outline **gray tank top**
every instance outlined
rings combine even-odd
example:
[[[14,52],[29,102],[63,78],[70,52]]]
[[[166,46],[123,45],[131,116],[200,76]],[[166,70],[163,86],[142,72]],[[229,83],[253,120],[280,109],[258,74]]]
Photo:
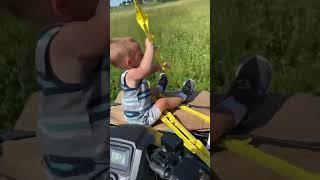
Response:
[[[148,84],[146,80],[142,80],[137,88],[131,88],[127,86],[125,79],[128,72],[128,70],[124,72],[123,72],[121,76],[121,85],[123,92],[123,96],[122,100],[124,115],[126,119],[127,119],[129,123],[142,124],[144,124],[142,116],[143,117],[145,113],[145,112],[149,110],[152,106],[151,100],[150,89]]]
[[[109,71],[108,67],[109,62],[107,58],[102,58],[99,64],[94,71],[91,76],[87,78],[84,82],[78,83],[65,83],[56,76],[50,64],[49,57],[49,49],[52,39],[59,31],[61,27],[55,26],[47,30],[41,35],[36,47],[36,67],[37,81],[41,92],[40,105],[38,120],[38,127],[37,134],[40,140],[40,146],[44,155],[53,155],[63,161],[63,157],[86,157],[108,162],[109,152],[109,105]]]

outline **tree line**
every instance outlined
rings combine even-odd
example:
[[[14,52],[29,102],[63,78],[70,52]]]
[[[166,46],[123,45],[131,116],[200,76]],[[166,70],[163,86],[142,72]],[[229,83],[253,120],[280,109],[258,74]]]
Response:
[[[175,1],[173,0],[137,0],[138,2],[138,3],[142,4],[152,2],[162,2]],[[134,1],[132,0],[126,0],[122,1],[119,5],[120,6],[129,6],[134,4]]]

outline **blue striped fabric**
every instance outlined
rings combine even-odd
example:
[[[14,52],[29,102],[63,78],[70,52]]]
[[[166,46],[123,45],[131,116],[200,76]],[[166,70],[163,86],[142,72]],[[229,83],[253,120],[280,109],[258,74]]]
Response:
[[[125,79],[128,72],[128,70],[122,73],[121,78],[121,85],[123,92],[123,97],[122,102],[123,106],[124,114],[129,123],[135,123],[140,124],[142,120],[142,118],[145,112],[150,109],[152,105],[151,101],[150,92],[149,86],[146,80],[142,80],[138,87],[136,88],[131,88],[127,86]]]
[[[54,157],[55,162],[50,157],[46,162],[47,172],[47,176],[55,177],[54,179],[83,179],[88,179],[108,167],[101,167],[102,170],[97,169],[95,165],[90,169],[84,168],[90,171],[85,172],[82,168],[77,167],[79,163],[78,160],[82,158],[94,158],[109,165],[107,150],[108,146],[107,144],[109,140],[107,136],[109,128],[108,125],[109,112],[110,108],[109,103],[109,88],[108,58],[101,59],[94,71],[85,82],[75,83],[66,83],[59,79],[51,67],[48,54],[49,47],[54,35],[59,32],[60,27],[55,27],[42,34],[37,44],[36,55],[36,66],[37,82],[41,92],[41,96],[37,135],[38,135],[43,156]],[[70,157],[79,157],[74,160],[78,162],[71,164]]]

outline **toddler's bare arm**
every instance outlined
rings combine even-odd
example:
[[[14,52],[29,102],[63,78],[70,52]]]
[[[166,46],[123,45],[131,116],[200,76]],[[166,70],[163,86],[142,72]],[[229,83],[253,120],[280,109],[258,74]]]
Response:
[[[107,48],[109,36],[109,30],[107,22],[109,18],[108,5],[105,0],[100,0],[97,9],[95,16],[87,21],[81,22],[72,22],[65,25],[57,35],[54,39],[52,43],[52,47],[61,60],[61,58],[83,60],[90,60],[88,61],[96,60],[107,52]]]
[[[143,59],[142,60],[139,67],[130,69],[127,75],[128,80],[138,81],[147,77],[152,73],[153,67],[152,63],[153,57],[154,47],[152,43],[146,39],[146,48]]]

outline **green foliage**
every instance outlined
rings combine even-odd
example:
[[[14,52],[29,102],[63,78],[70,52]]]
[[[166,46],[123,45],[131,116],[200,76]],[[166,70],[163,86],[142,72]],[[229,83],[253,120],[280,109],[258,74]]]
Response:
[[[204,0],[189,1],[187,0],[161,4],[156,6],[144,8],[149,16],[149,26],[156,39],[156,42],[160,47],[161,56],[172,64],[172,68],[168,71],[169,83],[168,90],[175,90],[179,89],[184,81],[190,78],[194,79],[196,82],[198,90],[210,90],[210,56],[209,47],[210,43],[209,16],[209,0],[202,1]],[[133,6],[132,9],[124,9],[115,13],[111,13],[111,37],[133,36],[139,43],[143,49],[144,47],[145,35],[138,25],[135,19],[135,12]],[[111,75],[110,79],[111,85],[111,98],[113,101],[120,90],[120,76],[121,72],[113,67],[111,67]],[[149,77],[152,86],[157,84],[158,74]]]
[[[239,0],[229,0],[227,1],[214,1],[213,10],[213,27],[214,45],[210,50],[215,52],[213,56],[215,64],[215,76],[214,83],[215,89],[219,92],[225,92],[229,87],[231,82],[234,77],[234,71],[236,67],[241,61],[243,56],[259,53],[265,56],[271,61],[274,70],[272,86],[272,90],[276,92],[304,92],[320,94],[320,37],[318,33],[320,32],[320,2],[315,0],[249,0],[245,1]]]
[[[23,108],[25,100],[35,88],[35,83],[33,74],[34,66],[33,50],[35,37],[35,28],[21,20],[11,15],[4,10],[0,10],[0,83],[0,129],[5,128],[12,127],[15,121]]]

